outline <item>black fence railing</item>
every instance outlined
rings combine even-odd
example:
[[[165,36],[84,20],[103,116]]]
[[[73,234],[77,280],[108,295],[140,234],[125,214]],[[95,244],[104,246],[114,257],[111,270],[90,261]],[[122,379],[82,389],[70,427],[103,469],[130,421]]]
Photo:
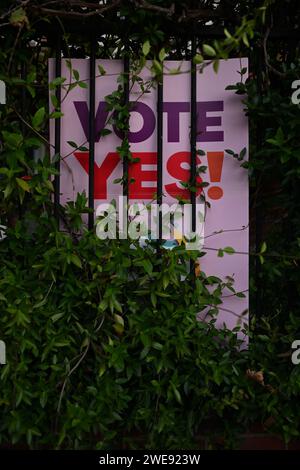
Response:
[[[197,133],[197,87],[196,66],[193,61],[197,48],[204,40],[219,39],[224,37],[224,28],[206,27],[200,30],[188,31],[179,30],[182,36],[181,41],[185,40],[187,46],[181,58],[189,59],[191,63],[190,81],[191,85],[190,102],[190,186],[194,188],[196,183]],[[90,44],[89,91],[89,134],[88,138],[89,148],[88,197],[88,204],[91,211],[88,217],[88,227],[92,230],[94,226],[94,192],[95,134],[95,67],[97,56],[97,46],[102,36],[109,33],[107,25],[103,25],[101,35],[98,28],[91,25],[89,30]],[[163,86],[163,75],[157,85],[157,198],[158,204],[162,204],[163,192]],[[251,72],[257,79],[258,92],[262,94],[262,76],[265,68],[263,42],[257,41],[256,46],[252,49],[250,60]],[[47,38],[49,45],[56,44],[55,76],[60,78],[62,67],[63,43],[61,30],[55,30],[46,24],[42,36]],[[269,41],[277,46],[284,43],[287,50],[289,43],[294,49],[299,43],[299,33],[292,31],[277,31],[270,32]],[[263,213],[260,205],[255,209],[254,222],[254,229],[250,225],[250,233],[252,231],[256,251],[258,251],[262,241],[262,229]],[[55,118],[55,154],[60,156],[61,148],[61,118]],[[60,190],[60,176],[56,174],[54,182],[54,196],[55,214],[59,218]],[[123,195],[128,197],[128,177],[129,165],[128,158],[123,158]],[[260,311],[261,303],[261,293],[259,283],[261,265],[257,261],[255,271],[257,290],[256,311]],[[196,225],[196,192],[191,190],[190,197],[192,208],[192,230],[195,231]],[[255,144],[258,149],[262,146],[264,138],[264,130],[261,126],[255,133]],[[125,52],[123,69],[125,77],[129,77],[130,65],[129,54]],[[75,30],[73,24],[69,24],[69,30],[71,34],[75,33],[84,34],[86,26],[77,24]],[[123,42],[126,51],[133,45],[128,42],[128,35],[119,30],[119,36]],[[129,78],[124,83],[124,94],[125,104],[129,106]],[[159,240],[162,240],[162,214],[159,212]],[[61,101],[61,89],[56,87],[56,97],[59,108]],[[58,157],[55,168],[60,171],[60,162]],[[170,37],[175,37],[176,31],[169,30]],[[22,97],[22,106],[26,106],[24,97]],[[118,35],[117,30],[111,34]]]
[[[88,206],[90,210],[88,219],[88,227],[92,230],[94,226],[94,199],[95,175],[94,171],[95,155],[95,115],[96,59],[96,49],[97,39],[91,39],[89,75],[89,120],[88,124],[89,134],[88,138],[89,148],[88,194]],[[191,86],[190,101],[190,167],[191,171],[190,178],[190,185],[192,189],[190,193],[190,199],[192,207],[192,216],[191,225],[192,231],[196,231],[196,193],[195,189],[196,181],[197,130],[197,87],[196,66],[193,59],[196,53],[196,37],[194,34],[189,42],[188,51],[190,55],[191,68],[190,79]],[[157,168],[157,201],[159,205],[162,203],[163,193],[163,74],[157,84]],[[124,82],[124,104],[129,106],[129,92],[130,86],[129,81],[130,63],[128,54],[126,54],[123,60]],[[62,40],[59,38],[56,45],[55,78],[60,77],[62,68]],[[60,175],[55,175],[54,190],[55,215],[59,218],[60,190]],[[129,175],[129,162],[126,156],[123,160],[123,195],[127,197],[128,195]],[[56,117],[55,124],[55,154],[59,155],[61,151],[61,119]],[[61,89],[58,85],[56,89],[56,97],[59,109],[61,103]],[[158,226],[159,239],[162,239],[162,215],[159,211],[159,228]],[[59,158],[56,163],[56,170],[60,170]]]

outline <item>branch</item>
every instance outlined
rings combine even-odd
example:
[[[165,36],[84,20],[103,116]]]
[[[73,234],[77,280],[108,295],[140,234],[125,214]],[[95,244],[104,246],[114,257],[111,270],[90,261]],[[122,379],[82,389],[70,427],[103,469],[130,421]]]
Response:
[[[30,2],[32,0],[23,0],[25,1],[21,1],[20,4],[11,7],[0,16],[0,21],[8,16],[9,16],[15,11],[21,8],[25,8]]]
[[[13,110],[21,121],[34,133],[42,140],[48,145],[46,146],[51,146],[53,149],[54,147],[54,145],[50,144],[48,140],[41,134],[28,123],[21,115],[16,108],[12,107]]]
[[[93,4],[85,2],[79,2],[75,0],[67,0],[70,7],[74,7],[74,6],[87,8],[92,9],[93,7],[93,11],[88,11],[86,12],[61,10],[42,7],[44,6],[31,5],[30,8],[35,11],[39,14],[43,14],[49,16],[69,17],[80,18],[86,18],[94,16],[101,16],[104,12],[112,10],[119,6],[122,0],[116,0],[110,4],[101,6],[98,4]],[[53,2],[54,4],[59,3],[57,2]]]
[[[180,17],[179,18],[179,22],[183,20],[196,19],[212,19],[220,16],[218,7],[216,10],[209,9],[199,8],[201,9],[194,10],[188,9],[184,9]],[[154,5],[145,0],[133,0],[136,6],[142,8],[142,9],[156,12],[166,14],[170,16],[174,15],[175,11],[175,5],[173,2],[169,9],[167,8],[156,5]]]
[[[207,20],[211,19],[220,18],[221,16],[217,10],[201,9],[194,10],[186,9],[188,10],[184,10],[180,18],[179,17],[179,22],[186,20],[195,19],[193,20],[199,19],[203,19]]]
[[[169,9],[167,8],[156,5],[154,5],[145,0],[133,0],[134,4],[138,7],[140,7],[145,10],[154,11],[160,13],[167,14],[167,16],[170,16],[174,14],[175,12],[175,5],[173,2]]]
[[[57,414],[59,413],[61,408],[62,400],[67,382],[70,377],[72,374],[79,366],[84,359],[89,349],[90,345],[90,341],[89,339],[85,349],[81,355],[79,359],[72,369],[69,371],[63,383],[58,402],[57,410]]]
[[[285,78],[286,77],[286,73],[281,72],[273,67],[270,63],[269,60],[269,56],[267,50],[267,41],[272,28],[268,27],[265,34],[263,41],[263,46],[265,61],[267,67],[275,74],[281,78]]]

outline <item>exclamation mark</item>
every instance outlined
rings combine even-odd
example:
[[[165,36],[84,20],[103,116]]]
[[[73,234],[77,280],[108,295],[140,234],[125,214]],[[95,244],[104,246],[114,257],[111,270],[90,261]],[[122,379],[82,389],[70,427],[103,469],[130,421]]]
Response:
[[[222,170],[224,157],[224,152],[207,152],[207,158],[210,178],[211,183],[216,183],[221,181]],[[220,199],[223,195],[223,189],[218,186],[210,186],[207,193],[210,198],[214,200]]]

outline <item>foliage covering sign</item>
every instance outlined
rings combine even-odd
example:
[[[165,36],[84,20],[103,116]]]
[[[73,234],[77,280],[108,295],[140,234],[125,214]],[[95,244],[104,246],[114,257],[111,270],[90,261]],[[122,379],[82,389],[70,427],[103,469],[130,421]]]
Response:
[[[248,176],[243,164],[247,158],[248,138],[248,123],[243,111],[242,97],[226,87],[239,81],[245,81],[248,66],[247,59],[231,59],[220,62],[217,74],[209,63],[197,75],[197,177],[196,200],[205,204],[204,245],[205,256],[200,259],[200,268],[208,275],[217,276],[227,281],[232,279],[235,290],[244,294],[235,297],[230,290],[225,290],[218,322],[232,328],[243,318],[248,307]],[[163,83],[163,202],[171,204],[179,200],[190,200],[189,180],[191,107],[190,61],[165,61]],[[61,201],[65,202],[76,199],[76,192],[88,191],[89,133],[89,59],[84,59],[62,60],[62,77],[67,77],[63,84],[61,113]],[[135,83],[130,85],[130,117],[128,137],[132,159],[129,165],[129,201],[150,203],[157,196],[157,88],[151,76],[147,62]],[[98,60],[97,65],[95,115],[95,210],[100,203],[117,200],[122,193],[122,163],[118,150],[123,139],[122,131],[113,123],[116,110],[110,111],[108,97],[112,97],[118,88],[123,70],[123,62],[118,60]],[[50,71],[50,81],[54,80],[55,63],[52,58],[49,63]],[[52,143],[54,140],[54,124],[51,129]]]

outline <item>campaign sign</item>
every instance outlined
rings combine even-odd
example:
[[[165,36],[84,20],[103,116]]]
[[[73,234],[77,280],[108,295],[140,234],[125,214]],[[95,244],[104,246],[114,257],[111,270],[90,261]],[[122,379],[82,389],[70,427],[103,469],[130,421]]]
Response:
[[[237,297],[229,290],[224,290],[223,300],[217,322],[220,327],[225,323],[228,328],[247,322],[248,296],[248,176],[240,161],[224,150],[229,149],[247,159],[248,145],[248,123],[243,110],[242,97],[225,87],[246,79],[247,74],[240,74],[241,70],[249,68],[247,58],[220,61],[218,74],[210,64],[197,74],[197,149],[202,151],[197,157],[197,167],[206,165],[207,171],[197,175],[197,183],[208,182],[207,186],[198,188],[197,201],[204,198],[209,204],[205,212],[204,250],[207,254],[200,259],[201,269],[208,275],[217,276],[222,279],[234,279],[234,290],[245,293],[245,297]],[[180,183],[190,180],[190,159],[191,97],[190,61],[165,61],[164,66],[163,89],[163,202],[170,204],[182,199],[190,200],[190,190]],[[61,149],[61,203],[75,199],[77,192],[88,192],[89,151],[89,59],[73,59],[69,61],[62,59],[62,77],[67,77],[62,88]],[[117,201],[123,190],[121,184],[113,182],[123,177],[122,163],[116,149],[122,143],[122,134],[112,123],[108,124],[110,113],[107,109],[105,98],[118,88],[118,78],[123,71],[123,63],[119,60],[97,60],[96,71],[101,71],[96,78],[95,123],[96,134],[95,143],[94,191],[95,209],[103,202]],[[148,93],[142,93],[139,84],[135,82],[130,91],[131,109],[129,139],[132,156],[138,160],[129,165],[129,201],[149,203],[156,198],[157,190],[157,86],[150,87]],[[150,61],[140,75],[145,80],[151,80]],[[49,81],[54,80],[55,60],[49,59]],[[236,253],[221,256],[218,250],[227,247],[232,247]],[[70,90],[69,84],[78,81],[78,76],[88,87],[75,86]],[[50,132],[52,143],[54,142],[54,120],[52,120]],[[105,128],[112,131],[108,134],[100,137],[100,131]],[[177,68],[181,71],[177,74],[171,73]],[[70,142],[76,143],[79,148],[74,148]]]

